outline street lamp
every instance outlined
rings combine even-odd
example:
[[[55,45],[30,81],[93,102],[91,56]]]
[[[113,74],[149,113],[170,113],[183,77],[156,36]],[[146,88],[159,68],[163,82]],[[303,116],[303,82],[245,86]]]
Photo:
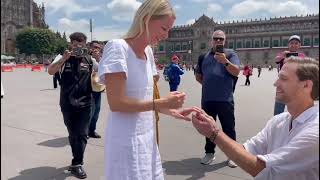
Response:
[[[190,64],[192,60],[191,56],[192,57],[191,53],[192,53],[191,49],[191,45],[192,41],[189,41],[189,51],[188,49],[189,57],[189,62]]]

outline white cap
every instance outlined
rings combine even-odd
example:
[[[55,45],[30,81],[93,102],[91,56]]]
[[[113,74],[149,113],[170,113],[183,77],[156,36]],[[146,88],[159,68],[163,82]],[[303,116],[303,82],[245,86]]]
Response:
[[[297,35],[294,35],[290,36],[290,37],[288,41],[289,42],[292,40],[296,40],[300,42],[301,42],[300,38],[301,37]]]

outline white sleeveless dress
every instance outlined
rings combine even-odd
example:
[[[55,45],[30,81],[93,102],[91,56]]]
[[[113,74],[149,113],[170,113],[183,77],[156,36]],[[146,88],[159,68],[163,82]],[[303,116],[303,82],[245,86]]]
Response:
[[[105,145],[105,175],[107,180],[164,180],[159,152],[154,135],[154,130],[153,111],[135,113],[113,112],[109,111],[107,121]],[[99,72],[100,82],[104,82],[104,77],[106,73],[125,72],[126,76],[126,96],[142,100],[152,100],[153,96],[153,76],[157,73],[152,50],[149,46],[144,50],[147,57],[147,61],[136,58],[135,54],[129,45],[122,39],[110,40],[106,45],[102,58],[99,64]]]

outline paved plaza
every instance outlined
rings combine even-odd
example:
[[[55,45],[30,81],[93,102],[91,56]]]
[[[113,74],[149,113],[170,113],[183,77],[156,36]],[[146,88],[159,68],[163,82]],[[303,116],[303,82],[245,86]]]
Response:
[[[71,151],[67,137],[67,131],[62,118],[59,105],[59,88],[53,90],[52,77],[45,72],[32,72],[28,69],[14,69],[14,72],[1,72],[1,79],[4,87],[5,95],[1,102],[1,180],[68,180],[75,179],[66,170],[71,160]],[[160,116],[160,151],[166,180],[233,180],[252,179],[249,175],[239,168],[234,169],[227,167],[226,157],[217,147],[216,159],[212,165],[200,165],[200,159],[204,154],[205,139],[193,128],[191,123],[173,119],[165,115]],[[235,108],[237,140],[242,143],[248,138],[256,134],[272,116],[275,92],[273,84],[277,76],[277,70],[269,71],[263,68],[261,78],[257,78],[257,69],[254,69],[254,74],[251,78],[251,86],[244,86],[245,79],[241,72],[235,93]],[[104,180],[104,147],[106,118],[108,107],[105,94],[103,98],[97,132],[103,135],[101,139],[89,139],[85,155],[85,169],[88,175],[88,180]],[[187,93],[187,99],[185,106],[200,106],[201,87],[194,78],[192,70],[182,76],[182,80],[179,90]],[[162,97],[169,92],[168,83],[161,78],[159,86]]]

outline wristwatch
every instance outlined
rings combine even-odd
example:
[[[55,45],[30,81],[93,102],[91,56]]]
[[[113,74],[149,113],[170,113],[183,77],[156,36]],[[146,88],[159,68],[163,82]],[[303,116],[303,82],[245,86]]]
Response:
[[[229,65],[229,62],[228,62],[223,65],[226,67]]]

